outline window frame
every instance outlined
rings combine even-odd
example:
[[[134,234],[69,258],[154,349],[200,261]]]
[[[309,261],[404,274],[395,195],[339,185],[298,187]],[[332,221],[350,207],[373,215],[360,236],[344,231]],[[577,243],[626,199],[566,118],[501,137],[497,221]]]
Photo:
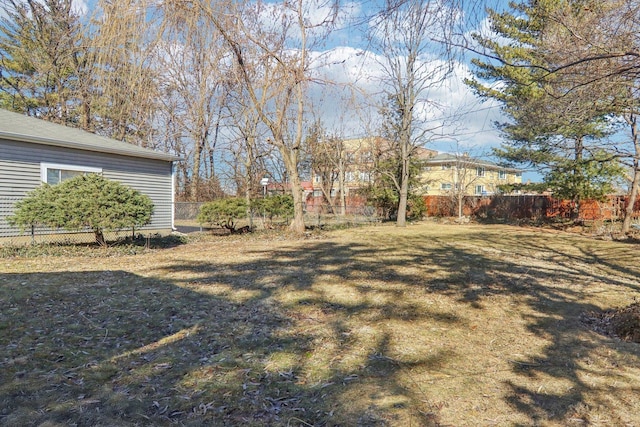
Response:
[[[360,171],[359,174],[359,180],[362,182],[371,182],[372,180],[372,175],[370,171]]]
[[[103,170],[102,168],[75,165],[41,162],[40,165],[41,178],[41,182],[48,183],[47,178],[48,170],[53,169],[57,169],[63,171],[69,171],[89,173],[93,173],[102,174]],[[59,183],[63,181],[61,180]]]
[[[476,176],[479,177],[485,177],[486,173],[486,171],[485,167],[479,166],[477,167],[476,168]]]
[[[451,183],[443,183],[445,182],[441,183],[440,189],[443,191],[447,191],[452,190],[453,187]]]
[[[507,178],[507,171],[503,170],[499,170],[498,173],[498,179],[502,180],[506,180]]]
[[[474,194],[477,195],[483,195],[486,193],[485,186],[480,184],[479,184],[475,186],[475,190]],[[481,191],[478,191],[479,190]]]

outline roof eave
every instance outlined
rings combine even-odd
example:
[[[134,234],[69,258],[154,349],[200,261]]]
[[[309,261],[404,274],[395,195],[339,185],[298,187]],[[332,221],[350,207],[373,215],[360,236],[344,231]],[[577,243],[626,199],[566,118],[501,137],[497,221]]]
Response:
[[[60,147],[111,154],[123,155],[127,156],[167,161],[179,161],[183,159],[180,157],[164,153],[149,150],[145,152],[140,152],[124,150],[112,147],[98,146],[72,141],[64,141],[48,138],[37,137],[29,135],[19,134],[8,132],[0,131],[0,139],[6,139]]]

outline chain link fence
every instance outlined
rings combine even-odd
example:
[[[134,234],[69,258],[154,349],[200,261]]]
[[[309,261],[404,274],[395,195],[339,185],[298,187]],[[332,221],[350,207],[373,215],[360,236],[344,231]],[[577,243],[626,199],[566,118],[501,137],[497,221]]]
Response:
[[[26,244],[57,244],[61,245],[68,244],[95,243],[95,234],[91,229],[75,230],[58,229],[40,226],[28,227],[24,229],[10,225],[6,218],[13,214],[15,203],[21,198],[13,197],[0,197],[0,246],[10,246]],[[129,238],[135,239],[140,237],[149,238],[161,234],[166,234],[171,232],[170,218],[155,218],[150,225],[138,229],[134,228],[114,231],[103,231],[105,242],[113,242]],[[155,211],[161,213],[171,212],[171,207],[167,205],[156,204]]]
[[[305,224],[309,227],[337,227],[361,224],[369,224],[381,222],[381,218],[375,208],[369,206],[355,205],[348,205],[343,208],[339,205],[315,204],[311,206],[305,206]],[[178,231],[187,232],[208,230],[196,221],[197,215],[203,202],[176,202],[175,207],[175,220]],[[238,227],[250,225],[258,229],[271,228],[285,226],[289,224],[291,217],[271,217],[261,212],[253,212],[251,219],[242,219],[235,222]]]

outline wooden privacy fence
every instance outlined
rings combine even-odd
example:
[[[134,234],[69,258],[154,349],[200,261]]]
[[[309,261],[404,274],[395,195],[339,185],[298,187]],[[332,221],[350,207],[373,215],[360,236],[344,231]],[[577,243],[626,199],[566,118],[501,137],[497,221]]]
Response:
[[[540,221],[556,219],[571,218],[574,207],[573,201],[556,199],[545,195],[495,195],[493,196],[465,196],[463,210],[465,216],[499,220],[529,220]],[[578,219],[583,220],[622,220],[627,203],[627,196],[611,195],[605,201],[587,200],[581,201]],[[447,196],[425,196],[428,216],[443,217],[457,216],[458,209],[457,200]],[[640,217],[640,200],[637,200],[634,207],[634,214],[636,218]]]

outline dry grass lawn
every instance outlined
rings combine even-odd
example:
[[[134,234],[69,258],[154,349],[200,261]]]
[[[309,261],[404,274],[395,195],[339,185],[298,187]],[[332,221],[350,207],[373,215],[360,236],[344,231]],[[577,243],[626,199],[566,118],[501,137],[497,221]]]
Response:
[[[574,234],[501,226],[460,226],[425,223],[401,229],[386,225],[314,234],[302,239],[268,234],[200,238],[180,246],[125,256],[68,255],[0,259],[0,424],[11,426],[215,425],[282,426],[640,426],[640,345],[596,333],[584,324],[584,315],[630,304],[640,295],[639,245],[596,240]]]

